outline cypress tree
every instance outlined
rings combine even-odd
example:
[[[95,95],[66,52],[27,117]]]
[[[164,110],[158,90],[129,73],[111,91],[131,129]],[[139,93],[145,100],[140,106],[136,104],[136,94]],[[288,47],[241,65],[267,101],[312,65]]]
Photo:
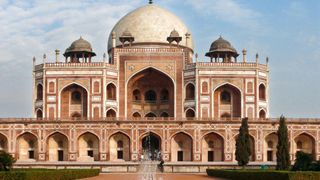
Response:
[[[236,143],[236,153],[235,151],[236,157],[237,162],[238,160],[238,165],[243,167],[248,164],[250,156],[252,152],[250,144],[251,144],[249,135],[248,122],[248,118],[243,118],[242,121],[241,126],[239,130],[239,135],[237,136]]]
[[[288,134],[288,130],[286,125],[285,118],[284,116],[281,116],[277,133],[278,137],[277,152],[276,154],[277,158],[277,164],[276,169],[279,170],[288,170],[290,166],[291,162],[290,161],[289,149]]]

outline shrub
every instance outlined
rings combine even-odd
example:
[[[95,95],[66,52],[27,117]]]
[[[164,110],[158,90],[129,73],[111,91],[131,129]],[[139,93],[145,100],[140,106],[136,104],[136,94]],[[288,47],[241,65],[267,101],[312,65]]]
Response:
[[[312,154],[310,154],[300,151],[299,150],[296,154],[296,159],[294,164],[292,168],[292,171],[307,171],[311,169],[311,165],[313,161],[313,159]]]
[[[0,179],[25,180],[44,180],[42,179],[49,180],[70,180],[79,179],[96,176],[99,174],[100,170],[98,169],[67,169],[55,170],[41,169],[43,170],[38,169],[32,170],[34,169],[26,169],[22,170],[16,170],[8,172],[0,172]]]
[[[0,151],[0,171],[6,170],[4,171],[6,171],[10,170],[12,166],[16,161],[10,154],[4,151]]]
[[[211,169],[207,169],[207,173],[209,176],[228,179],[235,180],[319,180],[320,178],[320,173],[318,172],[298,172],[286,171],[266,170],[225,170]]]

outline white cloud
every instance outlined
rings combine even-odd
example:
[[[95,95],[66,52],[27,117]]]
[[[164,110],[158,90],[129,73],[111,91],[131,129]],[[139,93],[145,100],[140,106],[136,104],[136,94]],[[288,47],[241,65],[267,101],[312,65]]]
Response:
[[[261,28],[261,23],[260,25],[259,19],[262,15],[260,13],[252,9],[251,9],[244,4],[241,4],[239,1],[231,0],[187,0],[187,3],[191,4],[199,13],[203,13],[207,15],[211,15],[215,16],[215,18],[223,20],[231,23],[243,28],[253,28],[257,30]]]
[[[102,60],[103,53],[106,52],[109,32],[118,19],[131,10],[140,6],[141,0],[127,0],[119,2],[109,1],[97,1],[85,0],[73,1],[69,0],[65,1],[46,1],[40,0],[18,1],[12,1],[0,0],[0,80],[3,84],[0,89],[0,116],[30,116],[31,110],[31,87],[32,81],[31,77],[32,69],[32,57],[37,56],[37,63],[41,63],[43,53],[46,53],[49,60],[53,61],[55,59],[54,54],[54,49],[60,49],[62,53],[72,42],[82,36],[86,39],[91,42],[94,50],[97,54],[96,61]]]

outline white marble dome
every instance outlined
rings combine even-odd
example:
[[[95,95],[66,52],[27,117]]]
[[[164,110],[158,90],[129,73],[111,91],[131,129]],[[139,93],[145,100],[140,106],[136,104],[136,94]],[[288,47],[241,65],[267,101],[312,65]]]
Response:
[[[170,12],[159,7],[159,6],[152,4],[147,5],[139,8],[129,13],[120,20],[118,22],[114,27],[111,32],[109,36],[108,45],[108,50],[112,49],[112,32],[115,32],[116,36],[116,46],[121,45],[119,38],[126,30],[130,32],[135,39],[134,43],[168,43],[167,38],[173,30],[176,30],[182,38],[180,45],[185,46],[186,44],[186,39],[185,34],[190,32],[184,23],[177,16]],[[190,36],[190,40],[188,44],[189,48],[193,49],[193,45],[192,36]]]

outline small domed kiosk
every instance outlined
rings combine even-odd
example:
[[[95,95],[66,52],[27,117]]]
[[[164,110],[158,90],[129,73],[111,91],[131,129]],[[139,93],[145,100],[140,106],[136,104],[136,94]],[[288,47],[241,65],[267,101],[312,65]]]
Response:
[[[73,63],[78,63],[82,62],[84,63],[91,62],[91,58],[97,55],[93,52],[91,44],[87,41],[80,37],[80,38],[72,43],[65,51],[64,55],[66,59],[66,62]]]
[[[239,55],[235,49],[231,44],[230,42],[224,39],[220,36],[219,38],[212,43],[210,49],[209,48],[209,52],[206,53],[206,56],[211,58],[211,63],[215,58],[215,62],[221,62],[221,58],[223,63],[237,62],[237,58]]]

